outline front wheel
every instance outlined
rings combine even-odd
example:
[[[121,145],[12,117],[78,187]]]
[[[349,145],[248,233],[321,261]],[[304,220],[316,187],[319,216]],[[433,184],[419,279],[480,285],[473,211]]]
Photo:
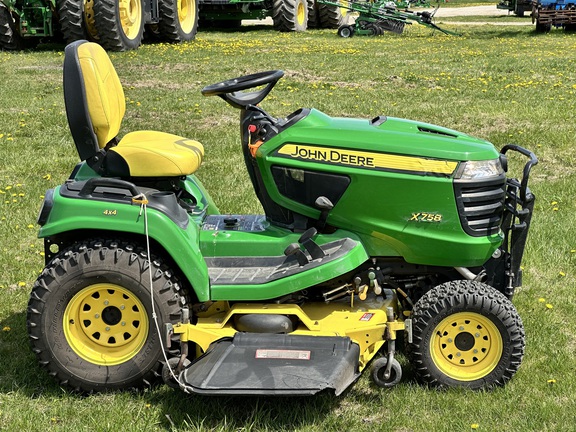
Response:
[[[413,342],[408,347],[408,352],[417,376],[422,382],[435,387],[452,387],[485,388],[504,385],[517,371],[523,358],[525,343],[525,335],[522,322],[514,306],[504,295],[488,285],[473,281],[453,281],[439,286],[425,294],[415,305],[413,311]]]
[[[85,393],[150,386],[159,375],[163,356],[161,339],[152,316],[152,306],[149,279],[150,263],[143,249],[126,242],[93,240],[77,243],[61,253],[50,262],[34,284],[27,309],[27,323],[30,342],[40,364],[62,385]],[[178,283],[170,270],[157,259],[152,258],[152,288],[154,292],[154,309],[160,326],[167,322],[178,322],[183,301]]]
[[[353,36],[354,34],[354,26],[349,25],[345,25],[338,28],[337,34],[341,37],[345,38],[349,38]]]
[[[144,11],[142,0],[98,0],[93,3],[95,26],[99,38],[99,42],[105,49],[113,51],[124,51],[138,48],[142,40],[144,28]]]
[[[308,5],[306,0],[273,0],[273,12],[272,16],[273,20],[274,28],[279,31],[304,31],[307,29],[308,19]]]
[[[158,26],[159,34],[163,37],[172,42],[184,42],[193,40],[196,36],[198,24],[198,0],[164,0],[159,3],[160,21]]]

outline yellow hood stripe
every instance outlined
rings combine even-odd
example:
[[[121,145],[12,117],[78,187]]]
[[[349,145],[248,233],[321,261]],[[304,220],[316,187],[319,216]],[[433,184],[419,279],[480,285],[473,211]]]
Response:
[[[278,152],[280,156],[302,160],[309,160],[317,162],[371,169],[380,170],[389,170],[420,173],[424,174],[429,173],[445,175],[451,175],[457,167],[458,162],[453,161],[429,159],[418,157],[359,151],[337,148],[320,147],[314,146],[295,144],[285,144]]]

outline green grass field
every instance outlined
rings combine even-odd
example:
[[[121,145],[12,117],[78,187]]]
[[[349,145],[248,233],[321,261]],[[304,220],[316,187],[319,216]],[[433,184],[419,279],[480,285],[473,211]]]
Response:
[[[448,37],[414,24],[401,36],[338,38],[333,30],[280,35],[268,27],[255,26],[236,33],[200,31],[195,42],[181,45],[145,45],[133,52],[110,54],[125,87],[128,109],[122,131],[148,128],[168,131],[200,140],[206,147],[206,160],[198,174],[223,212],[260,212],[243,166],[238,139],[238,113],[218,98],[203,98],[199,90],[205,85],[260,70],[283,69],[287,74],[264,103],[268,111],[281,117],[302,106],[315,107],[333,116],[373,117],[380,114],[412,118],[453,128],[490,140],[498,147],[511,142],[526,146],[538,154],[541,163],[534,169],[531,186],[538,200],[524,263],[524,286],[513,299],[526,326],[527,348],[524,363],[508,386],[487,393],[461,390],[435,391],[418,386],[404,358],[405,374],[402,384],[387,392],[373,386],[366,374],[344,396],[285,399],[189,396],[163,386],[141,393],[124,392],[83,397],[62,390],[37,364],[28,344],[26,329],[26,305],[31,286],[43,266],[42,243],[36,236],[36,218],[44,191],[63,182],[78,160],[65,120],[61,79],[63,45],[42,45],[36,52],[0,53],[0,279],[0,430],[125,431],[470,431],[573,431],[576,417],[576,36],[557,29],[547,34],[535,34],[532,27],[447,25],[463,33],[463,37]],[[393,200],[393,191],[374,191],[374,199]]]

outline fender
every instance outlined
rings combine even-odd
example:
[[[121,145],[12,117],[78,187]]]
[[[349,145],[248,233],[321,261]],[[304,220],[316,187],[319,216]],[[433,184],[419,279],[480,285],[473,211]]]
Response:
[[[129,200],[104,200],[68,197],[62,194],[63,185],[56,187],[51,193],[47,193],[40,215],[39,223],[41,227],[38,236],[43,239],[84,230],[97,231],[110,231],[144,236],[146,232],[145,227],[145,218],[140,205]],[[186,216],[186,220],[176,222],[164,212],[147,205],[148,236],[160,245],[182,271],[200,302],[208,301],[210,297],[209,277],[207,267],[199,248],[199,226]]]

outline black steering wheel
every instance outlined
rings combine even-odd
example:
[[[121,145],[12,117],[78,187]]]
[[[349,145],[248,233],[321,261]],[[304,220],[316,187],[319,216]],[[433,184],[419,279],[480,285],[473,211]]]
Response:
[[[269,93],[275,85],[284,74],[283,70],[273,70],[271,71],[261,72],[223,81],[218,83],[206,86],[201,91],[204,96],[219,96],[235,108],[245,109],[249,105],[256,105],[262,101]],[[261,86],[266,86],[261,89],[251,92],[241,92],[244,90]]]

